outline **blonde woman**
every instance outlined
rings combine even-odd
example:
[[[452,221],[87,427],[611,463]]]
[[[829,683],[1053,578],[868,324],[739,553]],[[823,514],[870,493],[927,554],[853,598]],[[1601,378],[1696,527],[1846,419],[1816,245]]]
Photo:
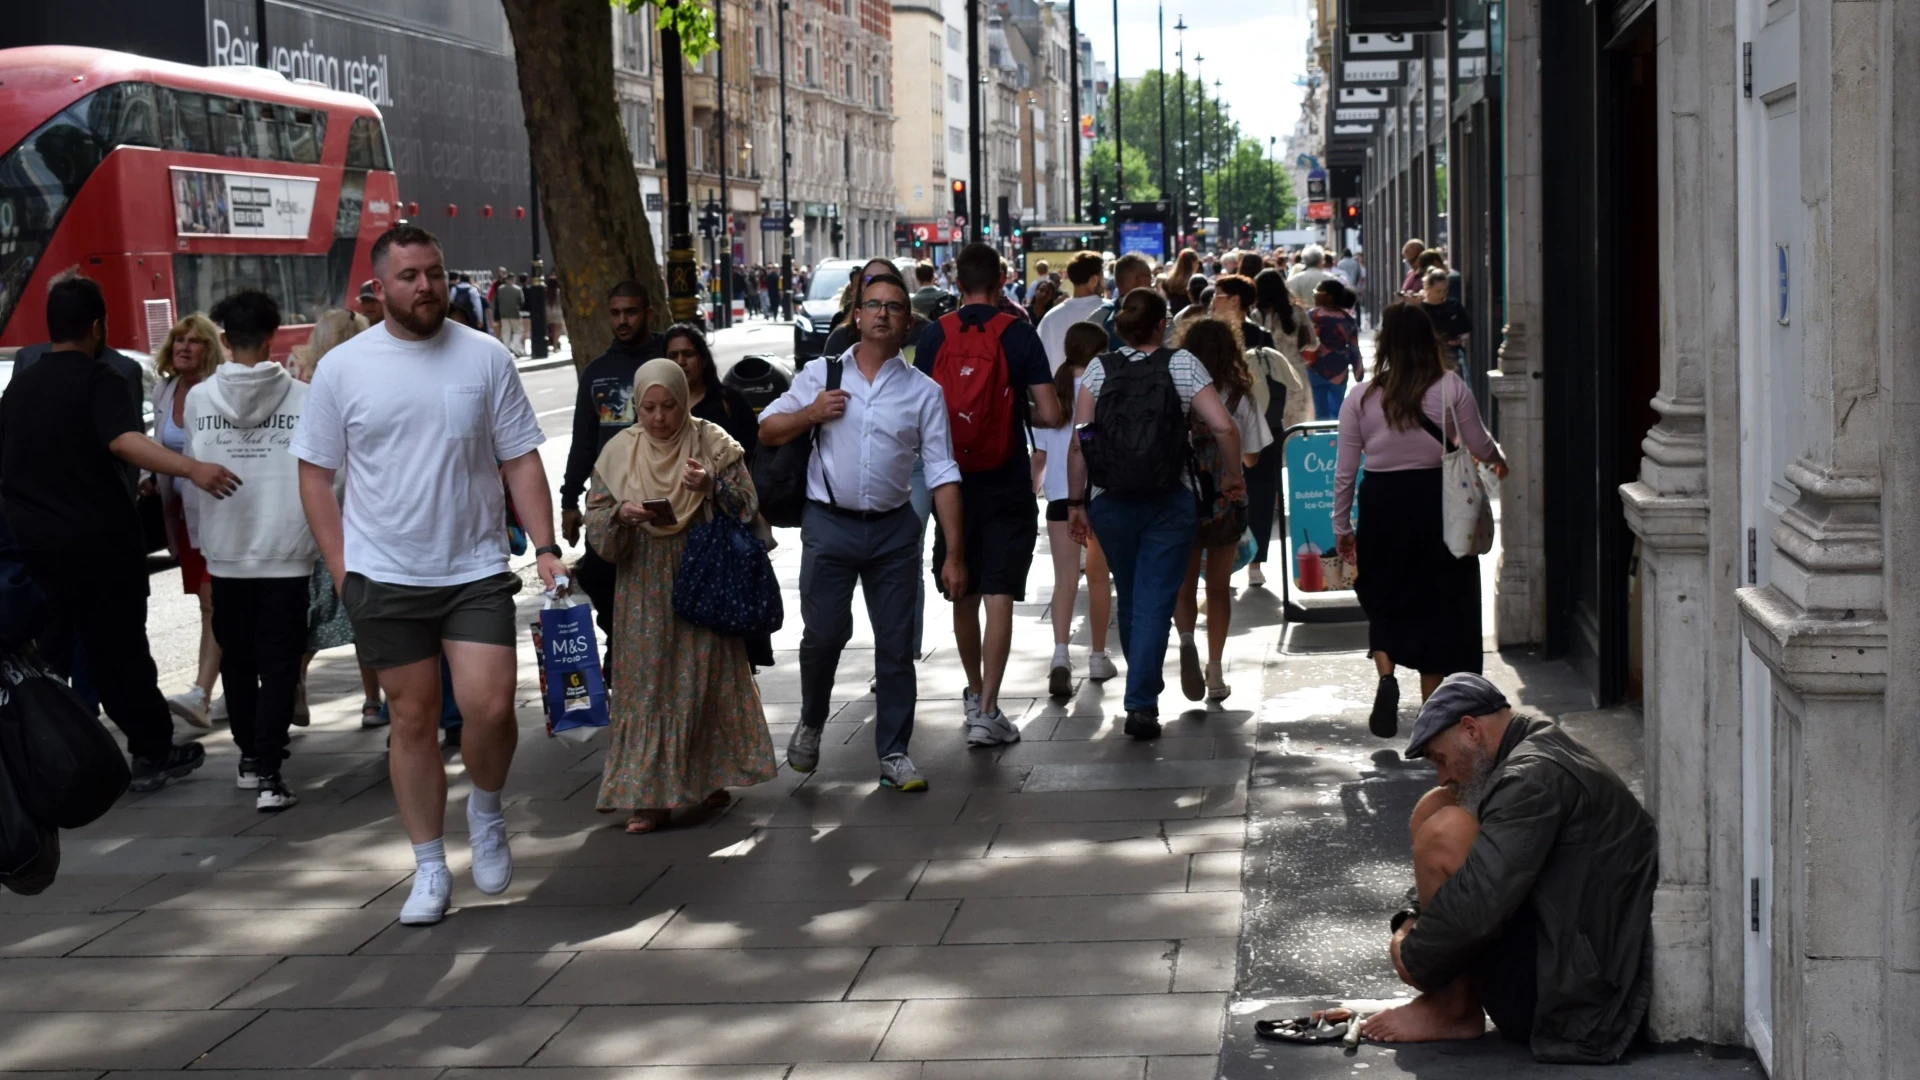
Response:
[[[198,597],[201,623],[195,684],[186,691],[166,698],[170,713],[197,728],[207,729],[224,715],[224,702],[212,701],[222,655],[213,635],[211,578],[197,545],[197,500],[183,498],[183,479],[156,475],[147,481],[160,497],[168,551],[179,565],[184,593]],[[225,358],[218,328],[203,314],[193,312],[174,325],[151,359],[158,378],[152,393],[155,439],[176,453],[184,453],[186,442],[184,407],[189,389],[209,377]]]

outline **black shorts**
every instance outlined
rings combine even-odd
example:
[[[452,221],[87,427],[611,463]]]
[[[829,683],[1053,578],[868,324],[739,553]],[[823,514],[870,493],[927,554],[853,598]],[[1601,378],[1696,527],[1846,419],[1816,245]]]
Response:
[[[1064,499],[1048,501],[1045,508],[1045,520],[1049,522],[1067,522],[1069,518],[1069,510],[1068,501]]]
[[[514,595],[521,589],[520,577],[508,571],[470,582],[443,586],[418,586],[382,583],[349,571],[345,579],[342,598],[352,622],[359,661],[375,669],[395,668],[438,656],[443,639],[513,647],[516,643]]]
[[[1505,1039],[1522,1044],[1529,1043],[1537,1001],[1537,935],[1536,920],[1531,908],[1523,905],[1504,925],[1499,936],[1471,962],[1467,973],[1483,1008]]]
[[[1027,576],[1034,554],[1038,529],[1039,508],[1030,487],[1005,482],[971,482],[964,476],[961,483],[964,554],[969,595],[1007,595],[1023,601]],[[932,573],[937,584],[946,553],[944,531],[936,531]]]

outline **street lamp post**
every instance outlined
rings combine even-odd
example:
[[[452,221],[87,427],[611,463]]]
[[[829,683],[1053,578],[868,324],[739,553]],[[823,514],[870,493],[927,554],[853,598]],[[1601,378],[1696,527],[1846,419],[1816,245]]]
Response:
[[[1156,86],[1158,102],[1159,137],[1160,141],[1159,184],[1163,199],[1169,190],[1167,116],[1164,71],[1164,5],[1157,5],[1158,39],[1158,57],[1156,73]]]
[[[1080,91],[1081,85],[1079,62],[1080,55],[1077,25],[1077,0],[1068,0],[1068,36],[1070,41],[1069,60],[1071,114],[1070,127],[1072,174],[1072,219],[1077,222],[1083,220],[1082,199],[1082,147],[1080,131],[1081,103]]]
[[[1184,47],[1183,38],[1185,27],[1183,15],[1178,17],[1175,28],[1177,36],[1176,56],[1178,68],[1177,80],[1180,126],[1179,188],[1176,212],[1179,217],[1178,231],[1182,237],[1183,247],[1190,196],[1187,162],[1187,148],[1188,138],[1184,67]]]
[[[686,120],[680,36],[674,26],[662,24],[660,34],[665,144],[667,149],[668,221],[667,291],[670,312],[674,322],[694,320],[697,307],[698,275],[691,231],[686,148]]]
[[[980,19],[979,0],[966,0],[968,58],[967,63],[969,95],[968,103],[969,121],[969,185],[966,234],[970,244],[979,242],[982,234],[981,213],[985,178],[982,173],[983,149],[987,134],[982,127],[981,96],[983,92],[980,68],[978,34]]]
[[[779,139],[781,158],[781,220],[782,250],[780,280],[780,299],[782,318],[792,319],[792,265],[793,259],[791,203],[789,189],[790,155],[788,147],[787,58],[785,27],[785,15],[788,9],[787,0],[778,0],[776,12],[779,59]]]
[[[1196,194],[1198,216],[1205,217],[1207,212],[1206,181],[1208,166],[1208,142],[1203,67],[1204,55],[1196,55],[1196,77],[1194,81],[1196,89],[1196,134],[1198,138],[1199,159],[1198,164],[1200,176]]]
[[[732,219],[727,176],[730,163],[727,116],[727,95],[723,11],[726,0],[714,0],[714,28],[716,43],[719,196],[720,210],[718,273],[721,279],[721,304],[715,320],[716,327],[731,326],[733,292],[732,269]]]
[[[1121,118],[1124,94],[1120,74],[1120,49],[1119,0],[1113,0],[1114,50],[1114,62],[1112,79],[1114,106],[1115,193],[1116,201],[1125,198],[1123,169],[1124,147]]]
[[[1224,153],[1227,148],[1226,122],[1223,109],[1224,100],[1221,90],[1221,82],[1217,77],[1214,82],[1215,92],[1215,122],[1222,153],[1216,157],[1216,164],[1221,174],[1216,179],[1217,194],[1216,209],[1223,230],[1227,227],[1230,189],[1227,178],[1231,167],[1231,158]]]
[[[1277,139],[1274,135],[1269,137],[1268,173],[1267,180],[1269,198],[1268,221],[1269,239],[1271,243],[1271,233],[1277,229],[1277,220],[1278,216],[1274,153]]]

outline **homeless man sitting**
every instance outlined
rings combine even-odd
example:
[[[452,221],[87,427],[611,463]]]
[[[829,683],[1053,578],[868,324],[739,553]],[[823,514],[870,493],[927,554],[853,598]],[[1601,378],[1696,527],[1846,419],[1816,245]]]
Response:
[[[1386,1043],[1481,1038],[1487,1017],[1512,1041],[1526,1043],[1542,1062],[1609,1062],[1618,1058],[1635,1036],[1648,1005],[1650,911],[1656,880],[1655,824],[1617,775],[1554,723],[1517,716],[1497,687],[1477,675],[1461,673],[1444,680],[1420,710],[1405,757],[1430,757],[1442,784],[1422,797],[1411,818],[1417,905],[1395,916],[1390,952],[1400,978],[1422,991],[1411,1003],[1379,1013],[1362,1026],[1365,1037]]]

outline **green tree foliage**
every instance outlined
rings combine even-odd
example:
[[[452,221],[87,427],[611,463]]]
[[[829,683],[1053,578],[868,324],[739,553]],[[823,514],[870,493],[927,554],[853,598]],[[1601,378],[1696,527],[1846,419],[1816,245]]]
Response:
[[[659,0],[609,0],[614,8],[629,13],[637,12],[646,6],[656,8],[655,23],[658,28],[678,31],[682,52],[688,60],[696,61],[719,46],[714,34],[714,10],[692,0],[680,0],[670,3]]]
[[[1083,163],[1084,198],[1090,202],[1097,185],[1102,203],[1110,209],[1116,200],[1113,144],[1109,139],[1097,141]],[[1161,192],[1154,179],[1146,157],[1129,139],[1122,162],[1125,185],[1123,196],[1127,201],[1146,201],[1160,198]]]
[[[1210,82],[1203,88],[1192,69],[1185,73],[1148,70],[1139,78],[1119,87],[1121,134],[1125,144],[1129,198],[1135,187],[1132,159],[1137,151],[1153,186],[1176,198],[1181,186],[1182,151],[1184,146],[1188,204],[1197,210],[1204,203],[1207,216],[1221,216],[1220,195],[1227,196],[1226,212],[1237,222],[1252,214],[1256,228],[1264,228],[1277,214],[1276,227],[1287,227],[1293,199],[1289,177],[1280,162],[1266,163],[1267,146],[1243,136],[1228,107],[1215,96]],[[1164,183],[1162,168],[1162,105],[1165,110]],[[1110,147],[1106,159],[1106,176],[1111,178],[1112,160]],[[1111,105],[1103,127],[1111,132]],[[1185,104],[1184,141],[1181,112]]]

